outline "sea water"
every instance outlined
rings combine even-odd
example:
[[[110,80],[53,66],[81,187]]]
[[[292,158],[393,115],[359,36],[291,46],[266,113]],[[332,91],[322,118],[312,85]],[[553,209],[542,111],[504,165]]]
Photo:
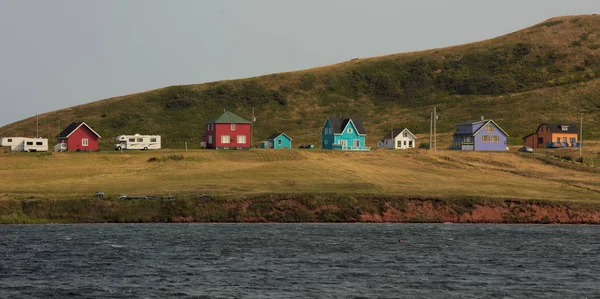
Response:
[[[0,298],[308,298],[600,298],[600,226],[564,225],[411,224],[76,224],[72,225],[0,225]]]

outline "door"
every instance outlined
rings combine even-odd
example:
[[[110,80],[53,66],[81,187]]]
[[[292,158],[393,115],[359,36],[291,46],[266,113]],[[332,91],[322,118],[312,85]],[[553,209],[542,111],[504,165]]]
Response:
[[[354,147],[359,148],[360,148],[360,140],[354,140]]]

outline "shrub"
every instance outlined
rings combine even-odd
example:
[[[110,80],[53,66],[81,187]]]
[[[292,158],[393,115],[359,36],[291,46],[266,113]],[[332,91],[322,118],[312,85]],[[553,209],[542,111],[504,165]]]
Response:
[[[583,157],[578,157],[576,160],[576,162],[584,164],[583,163],[584,160]]]
[[[581,42],[577,41],[573,41],[571,44],[571,46],[575,46],[578,47],[582,45]]]

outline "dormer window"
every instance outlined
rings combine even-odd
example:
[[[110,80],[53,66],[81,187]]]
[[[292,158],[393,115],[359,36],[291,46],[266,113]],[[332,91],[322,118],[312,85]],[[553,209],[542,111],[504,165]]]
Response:
[[[568,125],[561,125],[561,130],[563,131],[567,131],[569,127]]]

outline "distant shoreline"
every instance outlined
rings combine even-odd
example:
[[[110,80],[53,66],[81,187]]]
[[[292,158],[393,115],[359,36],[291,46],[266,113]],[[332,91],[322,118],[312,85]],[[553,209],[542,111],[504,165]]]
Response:
[[[288,194],[269,193],[248,196],[224,197],[219,198],[197,195],[164,199],[134,199],[130,200],[112,199],[8,199],[0,201],[0,224],[74,223],[177,223],[200,222],[233,223],[430,223],[506,223],[551,224],[600,224],[600,204],[489,198],[481,197],[420,197],[388,195],[323,193],[294,193]]]

